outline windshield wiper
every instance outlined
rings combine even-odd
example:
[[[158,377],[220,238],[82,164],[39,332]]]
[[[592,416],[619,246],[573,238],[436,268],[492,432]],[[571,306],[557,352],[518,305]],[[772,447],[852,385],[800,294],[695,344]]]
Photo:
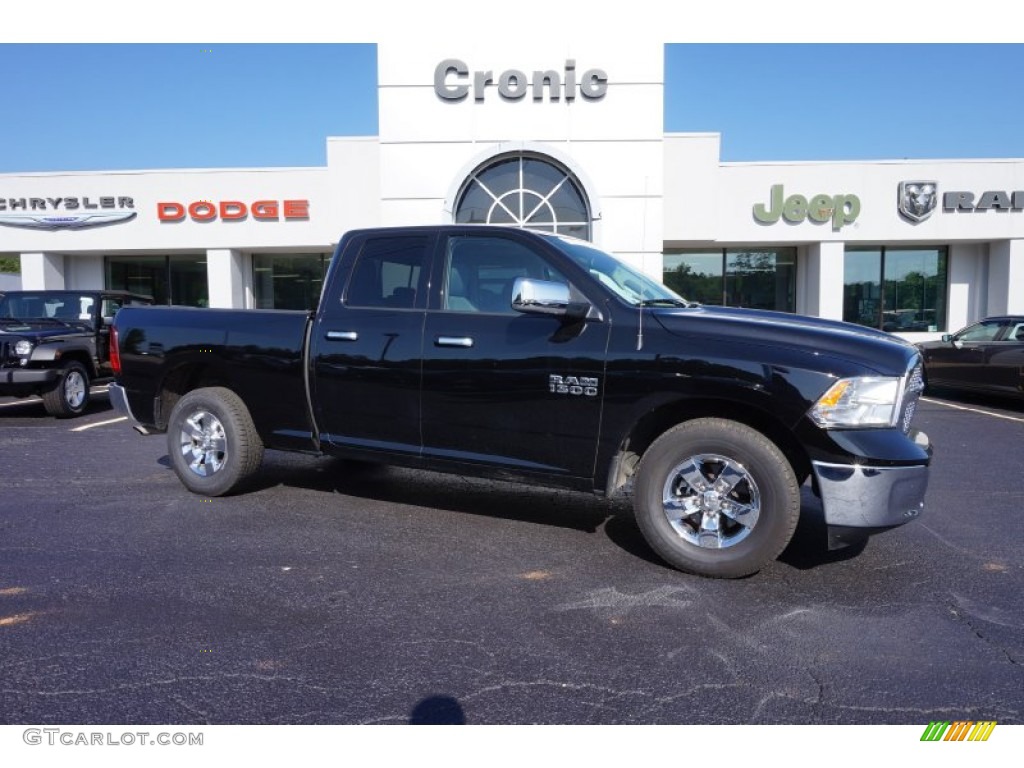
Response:
[[[644,307],[657,307],[662,306],[681,307],[688,308],[696,304],[683,300],[670,298],[654,298],[652,299],[645,299],[640,302],[639,306]]]
[[[34,317],[32,318],[1,318],[0,322],[7,324],[10,323],[26,324],[61,325],[68,325],[67,321],[56,318],[48,317]]]

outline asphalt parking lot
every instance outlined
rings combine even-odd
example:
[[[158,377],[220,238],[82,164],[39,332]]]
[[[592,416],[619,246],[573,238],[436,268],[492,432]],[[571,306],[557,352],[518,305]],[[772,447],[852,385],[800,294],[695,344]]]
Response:
[[[187,493],[169,468],[163,437],[139,437],[98,394],[84,418],[59,422],[46,416],[39,401],[0,400],[0,724],[411,723],[926,724],[934,720],[994,720],[1003,725],[1024,723],[1024,471],[1024,403],[928,397],[915,421],[936,444],[925,517],[853,550],[826,552],[818,501],[805,489],[802,526],[781,559],[752,578],[720,582],[681,574],[659,563],[633,526],[627,504],[579,494],[268,452],[257,488],[246,495],[210,500]]]

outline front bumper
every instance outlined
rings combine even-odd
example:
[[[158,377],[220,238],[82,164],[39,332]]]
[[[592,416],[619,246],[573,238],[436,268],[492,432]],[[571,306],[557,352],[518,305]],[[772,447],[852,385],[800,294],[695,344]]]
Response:
[[[61,373],[60,369],[14,368],[2,368],[0,372],[0,387],[6,386],[17,387],[31,387],[54,384],[59,380]]]
[[[825,519],[830,531],[830,544],[843,545],[855,537],[858,530],[864,535],[904,524],[918,517],[923,510],[929,470],[927,464],[879,467],[860,464],[839,464],[813,460],[812,466],[822,501]],[[930,449],[927,438],[923,433],[916,433],[915,442]]]

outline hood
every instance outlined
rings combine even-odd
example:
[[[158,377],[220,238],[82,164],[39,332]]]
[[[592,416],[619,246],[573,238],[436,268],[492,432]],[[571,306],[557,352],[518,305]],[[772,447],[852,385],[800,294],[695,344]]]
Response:
[[[851,362],[880,375],[903,375],[917,350],[911,343],[882,331],[844,322],[774,311],[708,306],[696,306],[687,308],[651,310],[661,325],[672,335],[698,337],[704,341],[715,339],[748,345],[759,345],[767,347],[783,347],[793,352]]]
[[[933,350],[943,348],[949,348],[954,345],[951,341],[938,339],[940,340],[934,340],[919,342],[915,342],[915,347],[919,349],[922,353]]]
[[[20,338],[31,339],[38,342],[53,337],[59,337],[78,334],[88,334],[92,332],[90,325],[84,321],[64,321],[53,319],[30,319],[26,320],[3,318],[0,321],[0,337],[7,335]]]

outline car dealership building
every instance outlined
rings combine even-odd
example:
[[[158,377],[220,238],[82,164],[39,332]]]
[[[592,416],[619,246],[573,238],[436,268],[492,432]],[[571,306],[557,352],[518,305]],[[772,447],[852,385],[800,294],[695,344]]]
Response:
[[[718,133],[664,133],[664,52],[662,46],[530,45],[492,41],[378,46],[379,136],[326,138],[326,165],[312,168],[198,169],[0,174],[0,255],[21,255],[23,288],[116,288],[151,294],[162,303],[243,308],[306,308],[317,299],[329,254],[345,230],[372,226],[472,222],[527,226],[588,239],[658,276],[684,296],[706,303],[772,309],[843,319],[923,338],[959,328],[986,315],[1024,312],[1024,159],[964,159],[801,162],[721,162]]]

